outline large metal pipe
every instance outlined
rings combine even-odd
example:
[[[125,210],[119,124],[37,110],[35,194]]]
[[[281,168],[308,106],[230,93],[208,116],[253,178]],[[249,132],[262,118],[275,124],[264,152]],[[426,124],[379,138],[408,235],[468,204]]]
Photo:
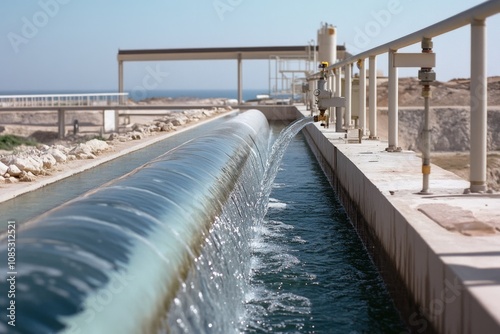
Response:
[[[212,132],[175,149],[127,175],[64,205],[25,225],[18,230],[16,239],[17,265],[16,283],[20,292],[16,296],[16,331],[22,333],[50,333],[63,331],[75,333],[148,333],[157,332],[179,287],[203,246],[210,227],[223,210],[226,201],[232,203],[232,194],[240,177],[258,175],[265,170],[269,130],[265,115],[253,109],[225,123]],[[6,261],[0,265],[1,291],[8,291],[7,272]],[[0,257],[7,259],[8,239],[5,235],[0,241]],[[7,309],[9,303],[6,294],[0,296],[0,308]],[[247,192],[251,195],[258,194],[259,184]],[[5,322],[0,322],[0,332],[7,332]]]
[[[471,143],[470,154],[470,188],[471,192],[479,192],[487,190],[487,114],[487,80],[486,37],[486,26],[484,20],[475,20],[471,26],[471,81],[470,85],[471,103],[471,118],[470,139]]]
[[[377,75],[376,56],[371,56],[369,59],[369,72],[370,70],[369,79],[369,126],[370,138],[375,139],[378,137],[377,134]]]

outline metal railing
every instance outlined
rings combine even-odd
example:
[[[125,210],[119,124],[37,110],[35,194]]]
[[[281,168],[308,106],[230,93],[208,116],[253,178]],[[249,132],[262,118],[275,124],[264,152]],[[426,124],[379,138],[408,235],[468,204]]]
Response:
[[[128,99],[128,93],[99,93],[97,94],[68,94],[46,95],[18,95],[0,96],[0,108],[12,108],[35,107],[61,107],[110,106],[125,105]]]
[[[376,57],[383,54],[389,54],[388,97],[388,151],[395,152],[401,151],[398,145],[398,65],[394,63],[399,49],[419,43],[425,40],[430,41],[434,38],[468,25],[471,25],[471,80],[470,89],[471,93],[470,106],[471,117],[470,136],[471,143],[470,154],[470,191],[475,192],[487,191],[487,170],[486,166],[487,156],[487,88],[486,55],[486,18],[500,13],[500,0],[490,0],[440,22],[388,43],[379,46],[358,54],[329,66],[325,69],[330,77],[330,86],[336,94],[342,89],[340,80],[333,80],[334,77],[338,79],[346,72],[344,89],[346,102],[344,117],[344,126],[351,127],[351,117],[352,65],[357,64],[360,69],[360,77],[359,98],[360,112],[359,125],[365,135],[366,121],[366,59],[369,59],[369,90],[368,94],[369,124],[369,136],[377,139],[377,78]],[[311,81],[322,73],[316,73],[307,78]],[[422,169],[424,174],[430,171],[430,167]],[[410,66],[423,68],[428,66]]]

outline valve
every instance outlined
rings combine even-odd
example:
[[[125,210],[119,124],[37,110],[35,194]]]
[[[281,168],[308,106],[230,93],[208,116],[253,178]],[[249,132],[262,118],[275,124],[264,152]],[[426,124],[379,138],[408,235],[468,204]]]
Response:
[[[317,89],[315,89],[313,93],[316,98],[315,102],[317,107],[319,111],[319,115],[314,116],[314,122],[322,121],[321,126],[328,127],[329,125],[329,117],[326,113],[326,110],[331,107],[343,107],[345,103],[345,99],[338,97],[332,97],[332,92],[326,89],[327,76],[328,70],[327,70],[329,63],[327,62],[320,62],[319,68],[321,69],[320,76],[317,83]]]

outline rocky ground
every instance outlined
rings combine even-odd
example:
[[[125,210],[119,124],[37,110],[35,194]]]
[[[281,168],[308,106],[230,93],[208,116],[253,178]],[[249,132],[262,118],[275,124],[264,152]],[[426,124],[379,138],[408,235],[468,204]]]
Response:
[[[97,112],[89,112],[84,115],[76,113],[69,114],[66,120],[78,117],[84,131],[77,134],[69,133],[67,137],[61,140],[57,138],[55,130],[56,114],[48,112],[32,115],[17,113],[6,113],[0,114],[1,134],[14,134],[36,139],[39,144],[35,146],[21,146],[12,151],[0,151],[0,183],[4,189],[10,184],[25,182],[34,182],[41,178],[61,171],[65,165],[71,163],[73,169],[78,164],[84,164],[88,161],[95,159],[100,155],[124,146],[130,147],[143,139],[164,133],[169,133],[188,125],[224,113],[231,111],[231,107],[223,106],[217,101],[212,101],[215,106],[209,109],[198,109],[181,111],[165,111],[159,116],[135,116],[131,117],[134,122],[126,126],[122,126],[120,132],[107,135],[100,134],[102,116]]]

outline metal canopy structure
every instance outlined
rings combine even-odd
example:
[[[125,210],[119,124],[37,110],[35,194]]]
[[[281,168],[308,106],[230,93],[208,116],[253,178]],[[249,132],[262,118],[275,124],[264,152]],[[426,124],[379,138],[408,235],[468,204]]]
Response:
[[[237,60],[238,71],[238,102],[242,103],[242,60],[267,60],[271,57],[282,57],[302,59],[307,58],[312,59],[314,53],[318,51],[318,46],[307,45],[305,46],[275,46],[253,47],[239,47],[205,48],[161,49],[139,50],[119,50],[118,54],[119,74],[119,92],[123,92],[124,88],[123,79],[123,63],[127,61],[169,61],[192,60]],[[345,51],[345,46],[338,46],[339,51]]]
[[[164,49],[142,50],[120,50],[118,54],[118,61],[153,61],[176,60],[201,60],[254,59],[268,60],[270,56],[291,56],[304,57],[314,51],[314,46],[280,46],[276,47],[237,47],[215,48],[200,48],[178,49]]]

